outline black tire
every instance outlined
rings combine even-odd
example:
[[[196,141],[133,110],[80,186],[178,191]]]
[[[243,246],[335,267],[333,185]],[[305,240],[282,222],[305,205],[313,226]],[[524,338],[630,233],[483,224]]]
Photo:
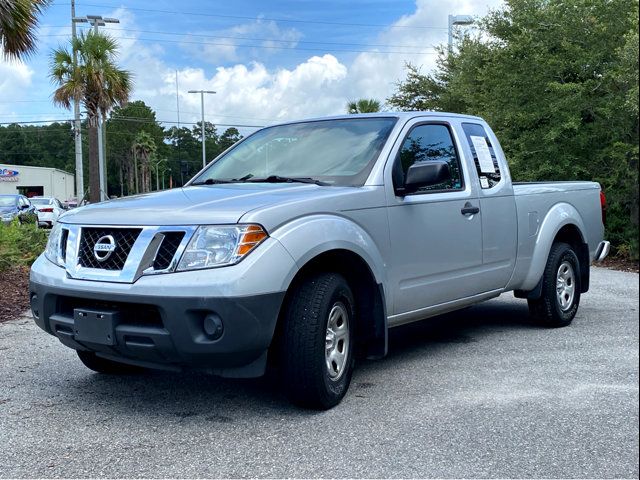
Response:
[[[292,293],[284,312],[280,357],[282,362],[282,378],[287,395],[292,402],[303,407],[323,410],[331,408],[338,404],[347,392],[350,383],[354,365],[354,340],[355,314],[353,294],[347,282],[341,275],[333,273],[321,273],[309,277],[299,284]],[[341,331],[342,337],[334,337],[335,349],[339,351],[341,338],[344,358],[342,368],[336,368],[337,364],[329,360],[326,355],[327,330],[331,312],[336,312],[341,319],[346,314],[347,332]]]
[[[97,356],[94,352],[77,350],[77,355],[86,367],[98,373],[107,374],[137,374],[142,373],[146,370],[141,367],[113,361]]]
[[[543,325],[552,328],[564,327],[569,325],[575,316],[579,306],[581,285],[580,280],[580,263],[578,257],[573,249],[569,244],[558,242],[552,246],[543,275],[542,294],[540,299],[528,300],[530,314]],[[557,291],[557,282],[559,271],[562,265],[570,265],[573,273],[571,282],[565,281],[566,285],[573,284],[573,297],[569,303],[570,294],[560,295]],[[563,309],[560,298],[562,295],[568,303]]]

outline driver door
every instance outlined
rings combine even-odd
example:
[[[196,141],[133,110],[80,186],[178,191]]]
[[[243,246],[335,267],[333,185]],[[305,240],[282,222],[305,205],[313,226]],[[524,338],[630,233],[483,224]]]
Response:
[[[391,246],[390,278],[394,296],[393,315],[400,324],[408,318],[419,317],[421,312],[428,308],[474,295],[483,290],[479,277],[482,266],[482,234],[480,213],[474,211],[479,204],[476,182],[470,181],[468,170],[457,145],[454,128],[446,122],[417,122],[404,129],[404,136],[392,161],[388,163],[385,178]],[[451,179],[441,184],[422,188],[414,193],[402,196],[398,187],[404,186],[404,177],[409,167],[416,162],[427,162],[433,160],[443,160],[448,163]]]

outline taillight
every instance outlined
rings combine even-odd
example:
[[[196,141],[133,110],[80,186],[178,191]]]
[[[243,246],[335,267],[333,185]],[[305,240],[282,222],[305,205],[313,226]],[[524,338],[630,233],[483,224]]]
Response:
[[[51,213],[53,212],[53,208],[42,208],[38,210],[41,212],[46,213]]]
[[[606,225],[606,209],[607,211],[606,197],[603,191],[600,191],[600,197],[601,209],[602,221],[603,225]]]

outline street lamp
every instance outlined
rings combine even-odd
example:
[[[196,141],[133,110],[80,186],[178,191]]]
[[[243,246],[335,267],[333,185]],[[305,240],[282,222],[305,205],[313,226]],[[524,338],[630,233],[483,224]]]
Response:
[[[98,116],[98,141],[99,175],[99,181],[100,189],[99,196],[101,201],[106,200],[107,198],[106,171],[106,161],[104,151],[104,136],[102,120]],[[89,23],[93,28],[95,33],[98,34],[98,27],[104,26],[108,23],[119,23],[118,19],[108,17],[104,18],[98,15],[88,15],[85,17],[73,17],[72,22],[75,26],[75,23]]]
[[[469,15],[453,15],[449,14],[448,17],[448,48],[450,52],[452,50],[453,42],[453,27],[460,25],[471,25],[473,22],[473,17]]]
[[[75,147],[76,187],[76,194],[78,205],[84,200],[84,178],[82,148],[82,146],[80,112],[80,99],[74,94],[74,137]],[[77,38],[76,27],[76,23],[82,22],[82,19],[76,19],[75,14],[75,0],[71,0],[72,37],[73,41]],[[73,63],[74,69],[77,65],[77,52],[75,48],[72,48],[73,52]]]
[[[206,152],[205,131],[205,126],[204,103],[204,93],[211,94],[216,94],[216,91],[202,90],[189,90],[188,93],[200,93],[201,97],[201,126],[202,148],[202,161],[203,169],[206,165]]]

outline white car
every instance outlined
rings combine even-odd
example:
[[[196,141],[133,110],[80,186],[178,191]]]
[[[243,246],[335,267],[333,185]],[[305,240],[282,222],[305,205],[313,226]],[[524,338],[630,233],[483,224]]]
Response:
[[[45,227],[52,228],[57,221],[59,216],[66,210],[58,199],[49,197],[34,197],[29,200],[36,207],[38,218],[38,225]]]

